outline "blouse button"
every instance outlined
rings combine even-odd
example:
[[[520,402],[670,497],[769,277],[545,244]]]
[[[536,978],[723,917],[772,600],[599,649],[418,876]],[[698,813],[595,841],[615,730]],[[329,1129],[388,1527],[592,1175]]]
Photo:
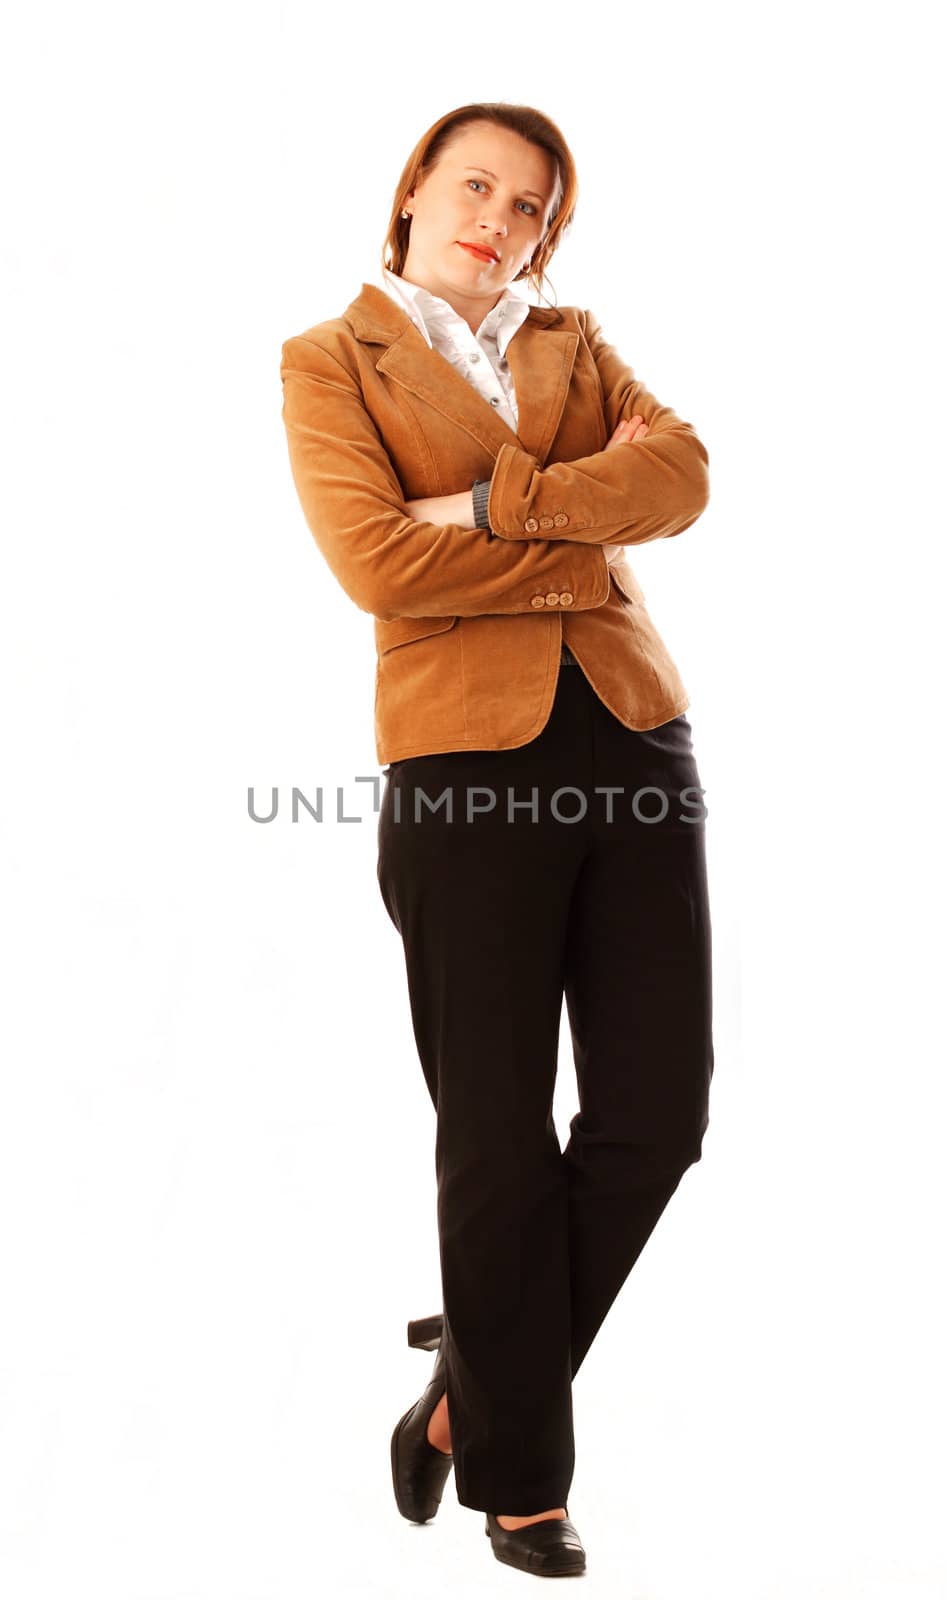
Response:
[[[468,359],[471,363],[475,363],[479,361],[480,357],[479,353],[469,353]]]
[[[500,404],[500,401],[498,397],[491,397],[490,402],[494,407]]]

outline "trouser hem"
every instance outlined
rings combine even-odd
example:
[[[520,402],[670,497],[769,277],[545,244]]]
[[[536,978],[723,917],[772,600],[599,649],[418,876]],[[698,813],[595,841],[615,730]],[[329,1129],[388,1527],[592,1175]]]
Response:
[[[507,1516],[529,1516],[566,1506],[571,1485],[551,1480],[528,1490],[513,1485],[494,1482],[490,1485],[478,1487],[475,1483],[461,1485],[457,1483],[455,1473],[455,1490],[458,1503],[465,1508]]]

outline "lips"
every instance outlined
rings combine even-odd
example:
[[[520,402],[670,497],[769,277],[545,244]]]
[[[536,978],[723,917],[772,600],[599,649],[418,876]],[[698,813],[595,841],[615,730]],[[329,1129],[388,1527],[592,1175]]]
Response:
[[[465,241],[457,241],[460,246],[479,259],[493,263],[497,263],[498,257],[490,251],[488,247],[482,247],[478,245],[474,245]]]

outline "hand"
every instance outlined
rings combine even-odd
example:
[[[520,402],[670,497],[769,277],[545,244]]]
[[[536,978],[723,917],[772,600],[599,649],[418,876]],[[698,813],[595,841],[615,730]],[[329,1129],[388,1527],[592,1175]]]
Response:
[[[472,493],[468,490],[460,493],[406,500],[404,504],[409,515],[414,521],[430,523],[441,527],[455,524],[468,531],[475,530]]]
[[[619,444],[632,443],[637,439],[643,437],[648,431],[648,426],[639,414],[635,414],[630,419],[618,423],[610,439],[604,448],[606,451],[615,447]]]
[[[649,427],[638,413],[627,420],[619,422],[605,447],[605,452],[619,445],[632,443],[646,435]],[[609,565],[619,559],[624,551],[624,546],[610,543],[602,546]]]

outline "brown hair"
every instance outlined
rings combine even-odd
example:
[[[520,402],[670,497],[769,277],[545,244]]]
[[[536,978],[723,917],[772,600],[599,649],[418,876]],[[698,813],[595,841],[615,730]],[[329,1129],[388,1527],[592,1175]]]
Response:
[[[484,121],[505,127],[548,152],[556,165],[559,195],[553,204],[548,230],[535,252],[528,268],[521,268],[512,281],[527,277],[541,294],[545,281],[545,271],[565,232],[571,225],[578,197],[578,183],[574,158],[560,130],[552,120],[533,107],[503,102],[467,104],[444,115],[427,130],[409,156],[398,182],[382,253],[382,265],[398,275],[402,272],[408,249],[410,218],[402,218],[401,213],[406,197],[433,168],[456,132],[467,124]]]

